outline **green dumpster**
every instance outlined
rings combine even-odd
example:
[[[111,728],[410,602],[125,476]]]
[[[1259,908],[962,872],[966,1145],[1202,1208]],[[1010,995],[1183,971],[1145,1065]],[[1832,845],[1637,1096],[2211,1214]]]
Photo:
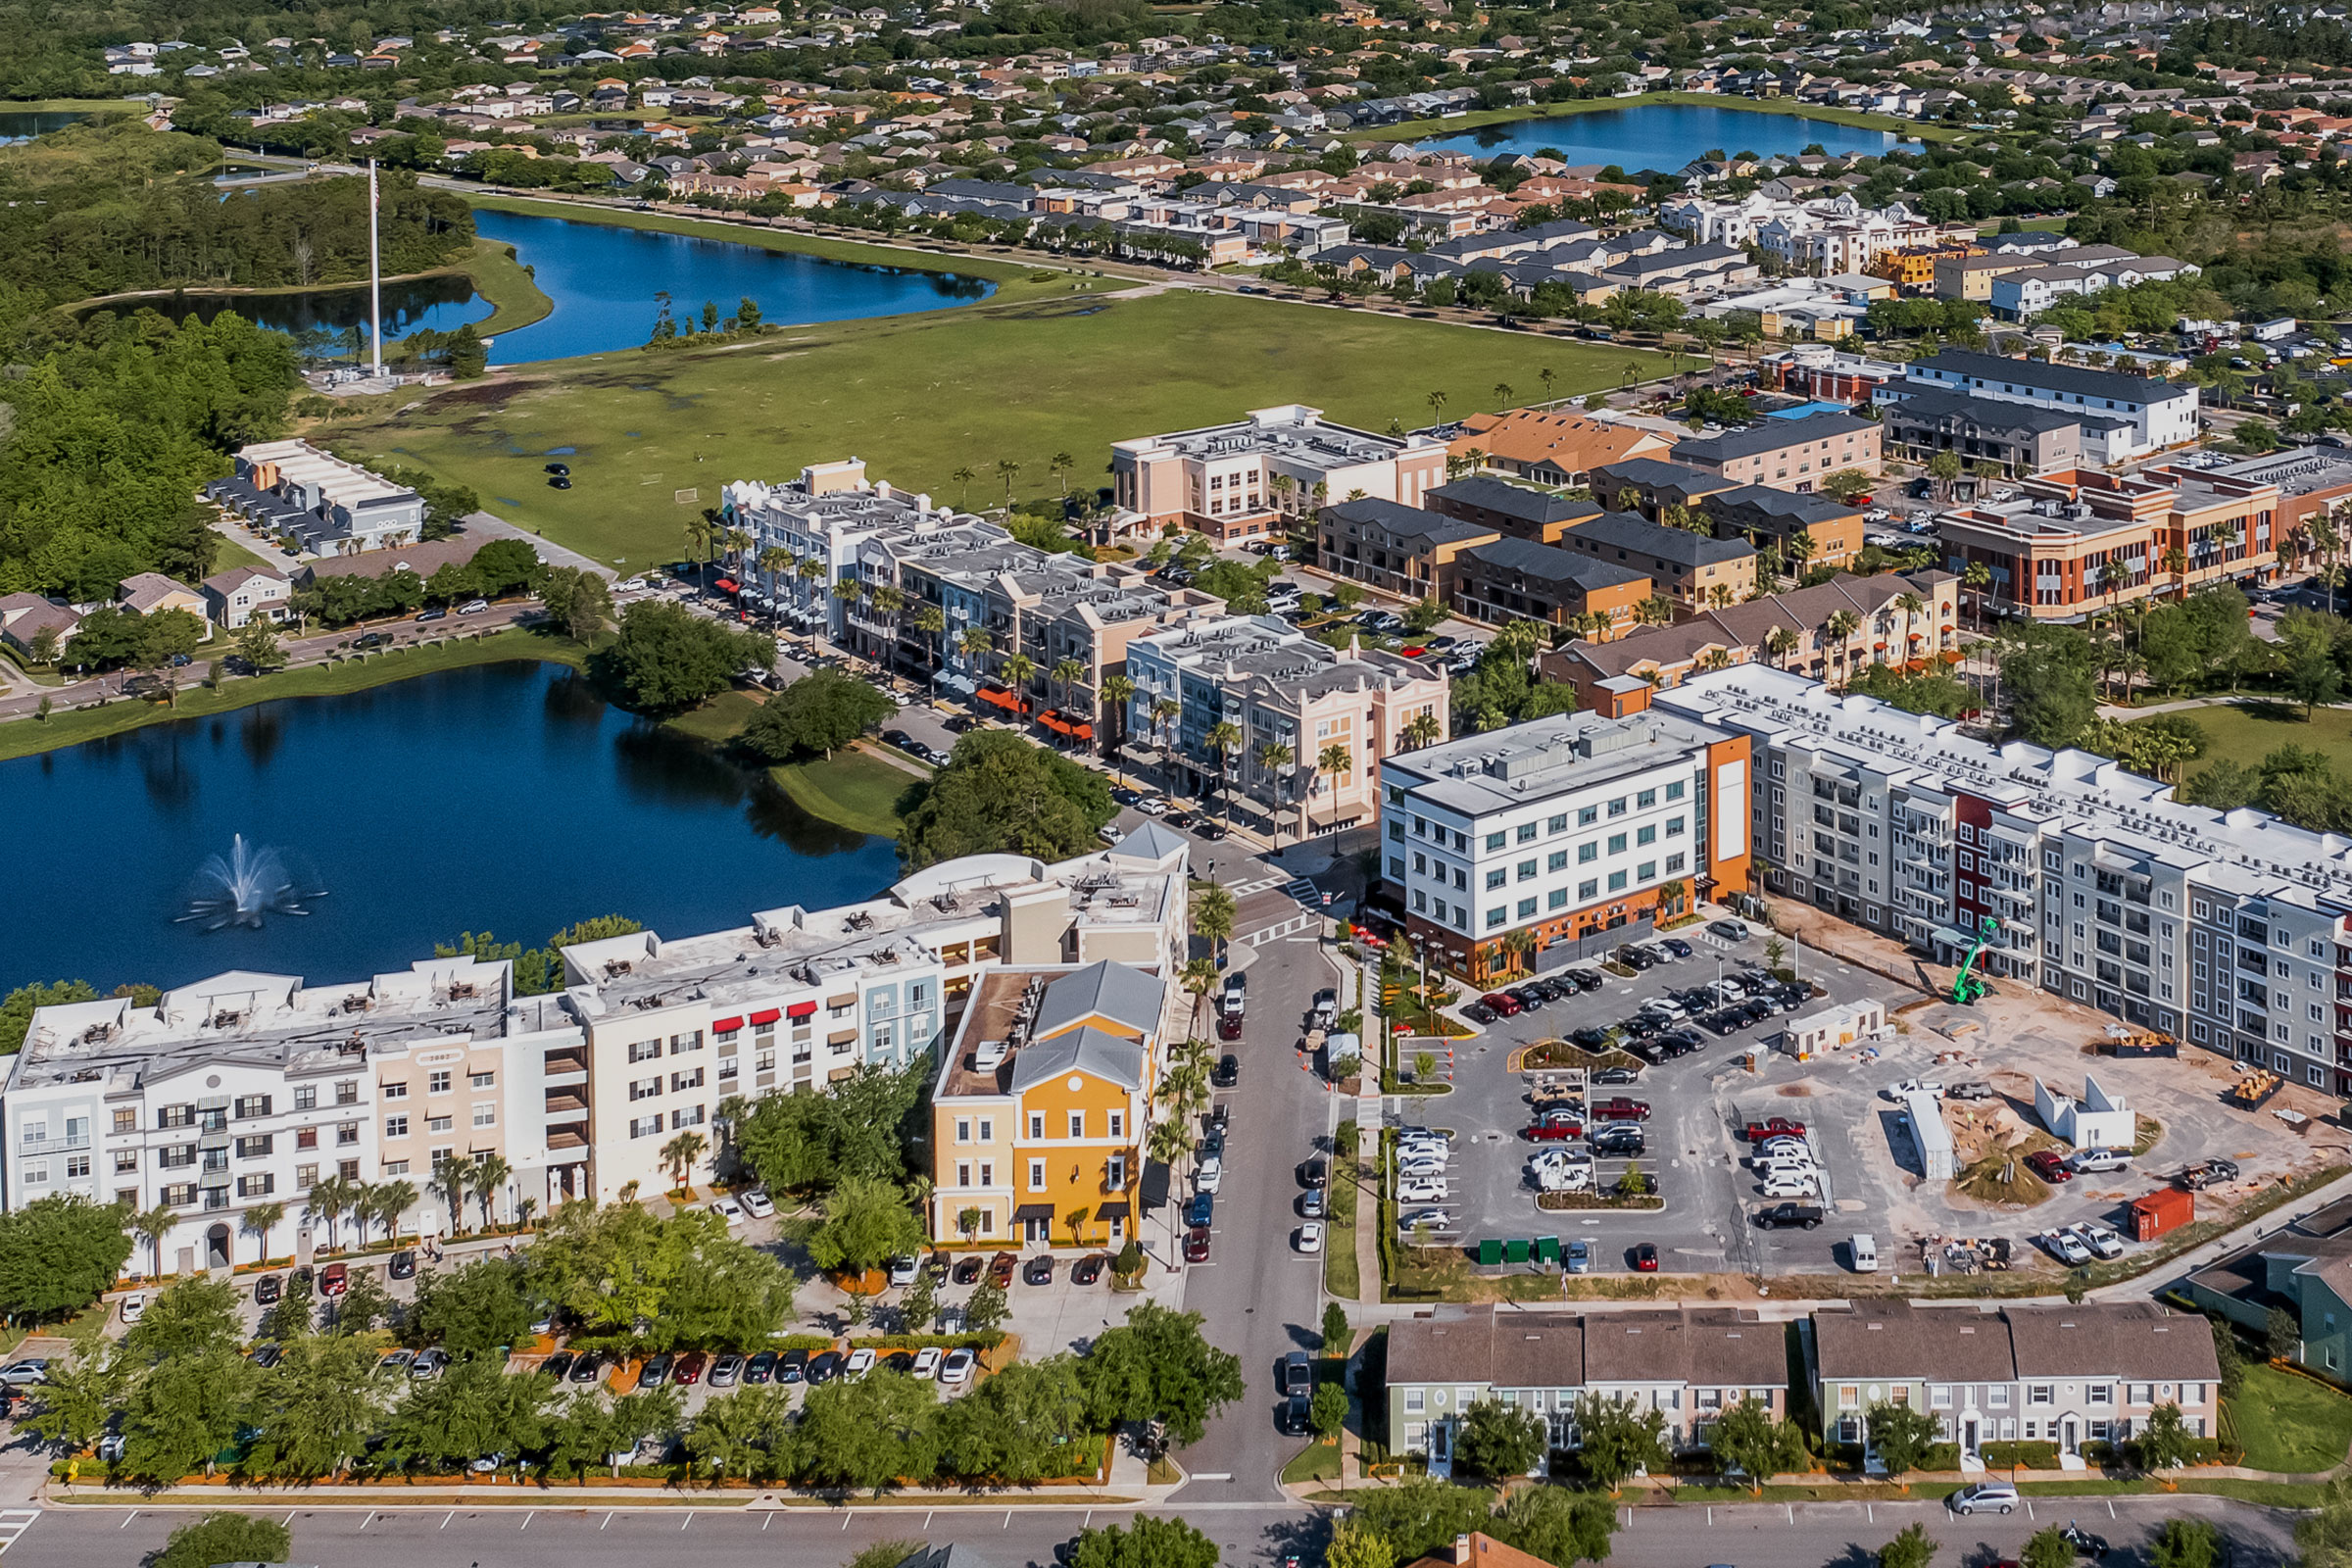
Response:
[[[1510,1239],[1504,1245],[1504,1260],[1511,1264],[1524,1264],[1529,1262],[1531,1242],[1524,1239]]]
[[[1557,1236],[1547,1236],[1537,1239],[1537,1256],[1539,1261],[1557,1265],[1560,1260],[1560,1244]]]
[[[1478,1246],[1478,1262],[1482,1265],[1497,1265],[1503,1261],[1503,1243],[1498,1239],[1483,1239]]]

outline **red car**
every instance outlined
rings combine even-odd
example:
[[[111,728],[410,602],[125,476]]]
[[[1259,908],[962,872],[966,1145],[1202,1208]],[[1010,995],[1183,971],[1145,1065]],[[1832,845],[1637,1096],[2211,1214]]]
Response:
[[[1229,1014],[1219,1019],[1218,1027],[1219,1038],[1224,1041],[1236,1041],[1242,1038],[1243,1030],[1243,1019],[1241,1015]]]
[[[1539,1142],[1573,1141],[1584,1137],[1584,1128],[1580,1122],[1547,1120],[1530,1126],[1523,1131],[1530,1141]]]
[[[338,1298],[346,1294],[348,1287],[348,1265],[338,1262],[329,1264],[322,1271],[319,1280],[319,1296],[324,1298]]]
[[[2056,1150],[2043,1150],[2028,1155],[2026,1161],[2027,1167],[2046,1183],[2056,1184],[2072,1181],[2075,1173],[2065,1165],[2063,1158]]]
[[[1655,1244],[1643,1243],[1635,1247],[1633,1250],[1633,1268],[1639,1272],[1656,1272],[1659,1268],[1659,1257]]]
[[[1015,1255],[1008,1251],[998,1251],[992,1258],[988,1267],[989,1279],[1001,1289],[1008,1288],[1012,1281],[1017,1262]]]
[[[1591,1111],[1593,1119],[1603,1121],[1644,1120],[1651,1114],[1648,1102],[1619,1096],[1593,1106]]]
[[[1188,1231],[1184,1245],[1184,1254],[1186,1262],[1206,1262],[1209,1256],[1210,1232],[1207,1226],[1197,1226]]]
[[[1514,1016],[1523,1010],[1523,1005],[1519,1001],[1501,992],[1485,994],[1481,1000],[1485,1005],[1504,1017]]]
[[[680,1386],[690,1386],[699,1383],[706,1365],[706,1357],[702,1352],[694,1351],[683,1354],[676,1364],[672,1373],[672,1380]]]
[[[1784,1136],[1801,1138],[1807,1133],[1803,1122],[1776,1115],[1767,1119],[1748,1123],[1744,1131],[1744,1138],[1751,1143],[1759,1143],[1771,1138]]]

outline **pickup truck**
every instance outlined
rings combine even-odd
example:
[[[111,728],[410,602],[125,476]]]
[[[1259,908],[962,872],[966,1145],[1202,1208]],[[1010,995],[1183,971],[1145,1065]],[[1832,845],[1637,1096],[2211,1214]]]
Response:
[[[1594,1119],[1607,1121],[1643,1120],[1650,1115],[1650,1107],[1647,1102],[1623,1096],[1619,1096],[1592,1106],[1592,1114]]]
[[[2182,1187],[2191,1192],[2202,1191],[2218,1183],[2236,1180],[2240,1174],[2238,1165],[2231,1159],[2215,1158],[2193,1164],[2180,1173],[2177,1179]]]
[[[1804,1138],[1806,1130],[1802,1122],[1780,1116],[1775,1116],[1766,1119],[1747,1123],[1743,1132],[1745,1140],[1752,1143],[1760,1143],[1775,1137]]]
[[[1988,1082],[1982,1080],[1968,1080],[1951,1084],[1945,1092],[1945,1099],[1968,1102],[1984,1102],[1996,1098],[1996,1093]]]
[[[1755,1211],[1752,1222],[1760,1228],[1775,1229],[1793,1226],[1809,1230],[1818,1227],[1825,1217],[1826,1211],[1821,1205],[1785,1201]]]

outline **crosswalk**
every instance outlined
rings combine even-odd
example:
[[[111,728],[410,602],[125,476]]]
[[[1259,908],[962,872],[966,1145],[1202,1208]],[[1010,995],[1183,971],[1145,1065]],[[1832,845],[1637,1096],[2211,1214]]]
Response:
[[[1284,886],[1283,893],[1301,904],[1320,906],[1321,902],[1321,892],[1309,878],[1299,877]]]
[[[1261,878],[1230,886],[1227,891],[1238,899],[1264,892],[1282,884],[1285,879],[1278,875]]]
[[[0,1553],[4,1553],[8,1547],[39,1519],[41,1510],[34,1508],[0,1508]]]
[[[1239,942],[1253,949],[1284,938],[1318,929],[1323,923],[1321,916],[1309,914],[1298,916],[1265,928],[1246,934],[1238,938]]]

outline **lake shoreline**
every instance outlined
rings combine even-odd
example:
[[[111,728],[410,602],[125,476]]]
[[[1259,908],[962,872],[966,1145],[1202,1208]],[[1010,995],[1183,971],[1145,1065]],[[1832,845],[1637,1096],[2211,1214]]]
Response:
[[[1899,139],[1959,140],[1964,132],[1866,112],[1798,103],[1786,99],[1754,99],[1676,90],[1646,93],[1632,97],[1592,99],[1514,106],[1506,109],[1474,111],[1462,116],[1348,130],[1341,134],[1347,142],[1420,142],[1453,136],[1495,125],[1654,106],[1705,108],[1785,116],[1895,135]]]

